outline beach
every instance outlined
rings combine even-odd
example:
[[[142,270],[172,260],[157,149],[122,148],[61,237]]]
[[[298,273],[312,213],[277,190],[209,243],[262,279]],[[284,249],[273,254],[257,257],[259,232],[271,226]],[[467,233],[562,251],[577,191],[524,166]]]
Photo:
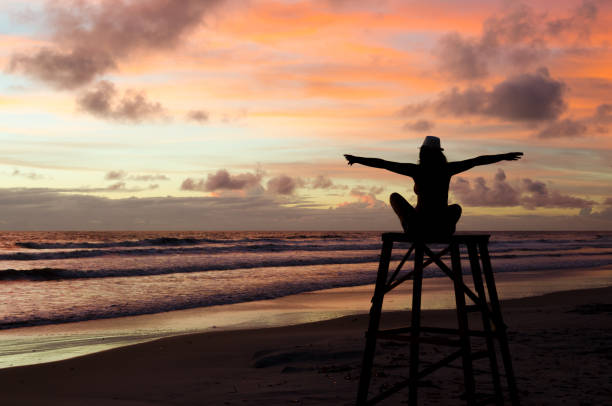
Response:
[[[301,404],[322,405],[353,404],[355,397],[368,317],[364,314],[355,314],[329,320],[288,326],[216,331],[174,336],[108,350],[57,362],[1,369],[0,376],[3,405],[204,405],[272,405]],[[612,327],[612,287],[563,291],[532,297],[504,300],[502,304],[503,315],[509,330],[510,346],[522,403],[528,405],[587,404],[607,404],[612,397],[611,347]],[[407,345],[388,342],[379,344],[371,388],[374,393],[407,375]],[[462,380],[459,364],[454,368],[443,368],[426,379],[419,391],[423,404],[464,404],[460,399]],[[429,325],[456,326],[454,311],[430,309],[424,312],[423,321]],[[392,311],[384,313],[383,322],[384,327],[403,326],[410,317],[407,311]],[[446,350],[428,346],[423,349],[423,359],[438,358]],[[401,392],[382,404],[404,404],[407,393]],[[476,383],[487,382],[486,363],[476,378]]]
[[[0,385],[4,405],[197,405],[354,404],[369,311],[380,246],[380,233],[267,232],[205,232],[17,233],[7,234],[0,251],[0,296]],[[612,334],[612,232],[494,232],[490,244],[496,279],[523,404],[604,404],[611,398],[610,341]],[[427,268],[423,284],[423,324],[456,327],[451,280],[433,267]],[[407,377],[408,346],[388,341],[379,343],[370,393],[386,388]],[[423,404],[461,404],[462,375],[459,362],[424,379],[421,396]],[[383,327],[403,327],[408,323],[412,284],[406,282],[385,297]],[[485,365],[475,364],[477,391],[491,392]],[[445,355],[446,348],[423,346],[423,364],[435,362]],[[405,392],[387,399],[386,404],[403,404]],[[470,325],[480,330],[482,321],[473,313]],[[404,252],[397,248],[392,261],[397,265]]]

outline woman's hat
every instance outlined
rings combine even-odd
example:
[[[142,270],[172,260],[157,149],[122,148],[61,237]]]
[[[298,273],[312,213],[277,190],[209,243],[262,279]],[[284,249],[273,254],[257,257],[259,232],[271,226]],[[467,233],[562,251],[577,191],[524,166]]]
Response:
[[[426,136],[421,147],[422,148],[437,149],[441,151],[445,150],[441,147],[440,141],[440,138],[433,136]]]

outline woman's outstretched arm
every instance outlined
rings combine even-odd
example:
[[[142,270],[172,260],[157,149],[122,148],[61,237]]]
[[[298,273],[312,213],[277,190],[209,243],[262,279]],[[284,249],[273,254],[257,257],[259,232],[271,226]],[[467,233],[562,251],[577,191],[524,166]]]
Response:
[[[463,161],[453,162],[450,163],[451,171],[452,175],[463,172],[472,168],[475,166],[487,165],[495,163],[502,161],[514,161],[519,159],[523,156],[523,152],[512,152],[510,153],[494,155],[485,155]]]
[[[409,163],[399,163],[385,160],[377,158],[372,158],[360,157],[347,154],[344,155],[348,162],[348,165],[352,165],[356,163],[371,167],[384,169],[400,174],[408,176],[414,176],[417,166],[417,165]]]

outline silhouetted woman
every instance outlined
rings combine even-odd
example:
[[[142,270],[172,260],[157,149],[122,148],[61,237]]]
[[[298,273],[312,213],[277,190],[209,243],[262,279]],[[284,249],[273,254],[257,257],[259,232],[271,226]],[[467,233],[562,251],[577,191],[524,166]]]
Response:
[[[450,180],[453,175],[469,170],[475,166],[491,164],[505,160],[512,161],[520,159],[523,153],[517,152],[495,155],[487,155],[456,162],[447,162],[438,137],[427,136],[420,149],[419,158],[419,164],[393,162],[375,158],[367,158],[350,155],[344,155],[350,165],[357,163],[367,166],[385,169],[393,172],[412,177],[414,181],[414,190],[418,198],[415,209],[398,192],[390,195],[390,204],[399,218],[405,232],[413,236],[432,237],[441,237],[450,236],[454,231],[462,212],[461,207],[457,204],[448,205],[448,195]]]

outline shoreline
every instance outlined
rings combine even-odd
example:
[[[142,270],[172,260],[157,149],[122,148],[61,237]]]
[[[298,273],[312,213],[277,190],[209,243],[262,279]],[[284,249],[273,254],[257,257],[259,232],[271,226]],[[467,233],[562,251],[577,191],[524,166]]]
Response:
[[[105,405],[208,404],[249,405],[270,404],[333,405],[354,403],[368,316],[361,314],[291,326],[208,332],[175,336],[87,355],[63,361],[0,370],[4,400],[10,405]],[[612,287],[555,292],[540,296],[501,301],[504,320],[509,327],[510,346],[522,404],[529,405],[581,404],[604,404],[610,400],[612,376],[610,369],[609,337],[612,333]],[[430,376],[419,392],[424,404],[460,404],[462,374],[460,368],[445,368]],[[371,388],[375,391],[390,384],[405,374],[407,345],[379,345],[376,368]],[[427,325],[447,325],[456,321],[453,310],[424,310],[423,318]],[[383,314],[383,326],[389,328],[405,325],[408,312],[392,311]],[[439,356],[435,350],[424,349],[421,357]],[[399,394],[390,398],[391,404],[406,399]],[[477,383],[486,377],[479,373]],[[480,320],[476,316],[470,323]]]
[[[120,347],[156,340],[162,338],[197,333],[270,328],[297,325],[348,316],[368,313],[374,285],[362,285],[301,293],[274,299],[172,311],[161,313],[9,329],[0,331],[0,369],[26,365],[32,365],[68,359]],[[606,267],[571,270],[511,272],[495,274],[500,300],[539,296],[547,293],[608,286],[612,286],[612,270]],[[423,309],[446,309],[454,307],[454,298],[449,278],[424,278]],[[385,298],[384,312],[407,310],[411,299],[411,284],[404,283]]]

